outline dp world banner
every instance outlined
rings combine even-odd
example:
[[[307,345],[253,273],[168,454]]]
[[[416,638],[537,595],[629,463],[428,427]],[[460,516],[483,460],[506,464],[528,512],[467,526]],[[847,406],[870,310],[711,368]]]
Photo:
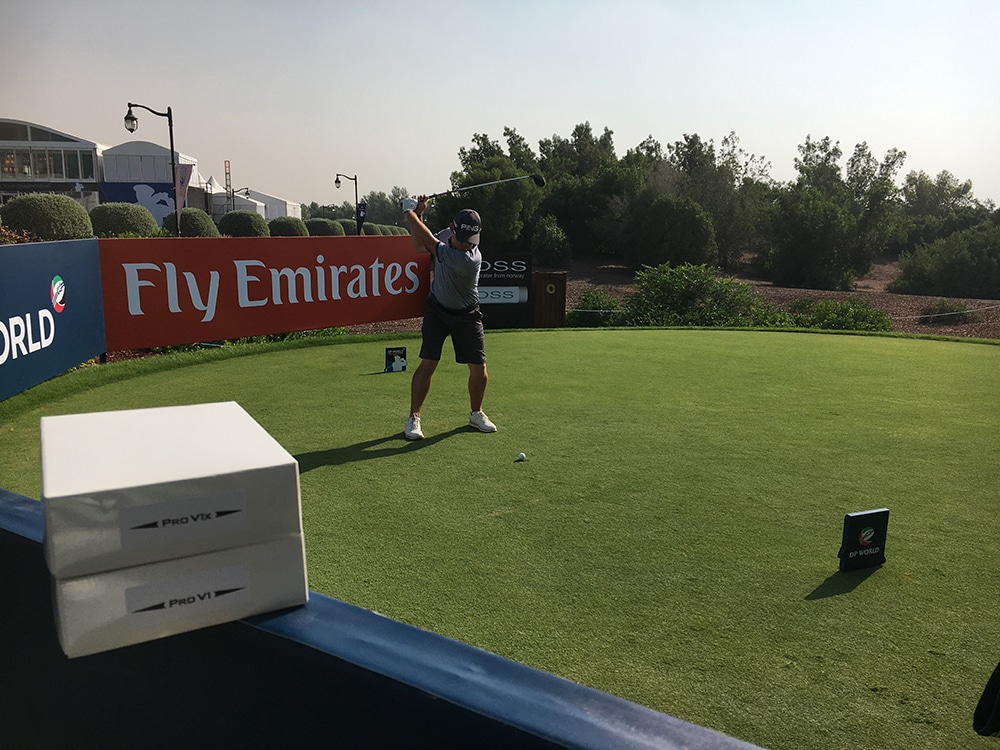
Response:
[[[106,351],[98,254],[98,239],[33,243],[0,246],[0,401],[54,376]]]
[[[108,351],[116,351],[410,318],[420,316],[429,287],[430,271],[429,254],[414,252],[409,236],[363,236],[351,237],[117,239],[100,241],[100,263],[104,294],[104,312]]]

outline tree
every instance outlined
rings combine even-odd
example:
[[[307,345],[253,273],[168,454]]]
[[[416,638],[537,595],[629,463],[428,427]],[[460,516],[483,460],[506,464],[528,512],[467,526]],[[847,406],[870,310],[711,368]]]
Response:
[[[555,179],[565,175],[592,176],[603,168],[616,163],[612,131],[606,127],[600,138],[595,138],[589,122],[576,125],[569,140],[553,135],[551,139],[545,139],[539,142],[540,165],[545,174]]]
[[[554,216],[547,214],[540,219],[535,225],[532,237],[531,248],[533,257],[542,266],[565,268],[570,256],[570,246],[565,234]]]
[[[849,290],[855,277],[848,270],[849,264],[844,256],[846,249],[851,243],[854,226],[849,212],[842,203],[818,187],[799,181],[779,193],[773,208],[771,229],[772,246],[759,263],[776,285],[821,289]]]
[[[961,231],[972,228],[988,218],[992,209],[992,204],[979,201],[973,196],[971,179],[961,182],[951,172],[943,170],[934,179],[922,171],[912,171],[907,174],[902,187],[903,228],[892,248],[893,254],[899,256],[916,251],[921,245],[929,244]]]
[[[431,204],[427,218],[432,225],[444,227],[461,208],[471,208],[479,211],[483,219],[484,245],[492,252],[506,252],[525,247],[528,241],[524,233],[542,200],[543,192],[530,179],[478,188],[473,191],[442,196]],[[474,134],[471,148],[462,147],[459,151],[459,160],[463,170],[451,174],[451,186],[482,184],[538,172],[537,159],[524,140],[513,129],[504,128],[508,148],[506,153],[499,142],[492,140],[485,134]]]
[[[704,142],[697,134],[684,136],[683,140],[668,146],[669,161],[678,176],[674,186],[674,194],[694,201],[701,205],[711,217],[718,246],[719,264],[729,268],[738,267],[743,255],[756,251],[759,246],[759,224],[765,208],[765,200],[771,180],[768,173],[770,163],[743,150],[735,133],[731,133],[724,138],[718,152],[713,141]]]
[[[876,259],[885,253],[893,241],[904,232],[904,217],[899,197],[900,191],[895,184],[895,178],[906,157],[906,153],[893,148],[888,151],[882,162],[878,162],[870,152],[866,142],[862,142],[855,147],[855,151],[847,163],[846,182],[852,201],[851,209],[856,221],[856,235],[850,255],[851,269],[857,277],[865,276],[871,269]]]
[[[898,193],[893,180],[905,158],[905,152],[891,149],[880,163],[875,160],[864,141],[857,145],[849,161],[846,180],[838,163],[844,152],[828,136],[817,142],[808,135],[794,164],[799,174],[795,182],[779,191],[773,206],[770,229],[771,247],[761,256],[759,264],[777,284],[800,287],[847,290],[853,287],[854,280],[870,271],[876,258],[885,251],[899,227]]]
[[[902,255],[900,262],[900,275],[887,286],[888,291],[905,294],[992,299],[1000,298],[1000,224],[987,220],[975,227],[953,233]]]
[[[647,198],[648,203],[640,202],[633,208],[631,220],[626,234],[628,243],[627,257],[634,265],[657,266],[668,264],[676,266],[684,264],[713,265],[717,260],[717,249],[711,219],[700,205],[690,200],[664,194],[654,197],[650,193]]]

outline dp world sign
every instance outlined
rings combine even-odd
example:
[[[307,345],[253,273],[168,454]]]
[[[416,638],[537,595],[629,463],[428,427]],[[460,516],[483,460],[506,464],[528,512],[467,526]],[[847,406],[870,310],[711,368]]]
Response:
[[[0,401],[5,399],[106,351],[101,283],[98,260],[98,239],[86,240],[19,244],[0,247]]]
[[[842,544],[839,552],[841,572],[879,566],[886,562],[885,551],[889,510],[884,508],[846,514],[844,518]]]

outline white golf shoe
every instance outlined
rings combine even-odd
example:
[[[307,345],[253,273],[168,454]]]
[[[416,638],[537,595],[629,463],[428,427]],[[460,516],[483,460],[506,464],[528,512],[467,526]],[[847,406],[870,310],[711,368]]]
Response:
[[[408,440],[416,440],[424,438],[421,426],[420,416],[413,415],[407,419],[404,431],[404,437]]]
[[[497,431],[497,427],[485,414],[482,410],[474,412],[470,412],[469,420],[469,424],[478,430],[485,433],[492,433]]]

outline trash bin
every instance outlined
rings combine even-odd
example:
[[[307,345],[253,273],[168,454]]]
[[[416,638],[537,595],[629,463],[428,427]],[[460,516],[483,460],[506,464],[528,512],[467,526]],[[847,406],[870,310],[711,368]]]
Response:
[[[532,288],[534,300],[535,328],[544,328],[565,327],[566,287],[567,273],[563,271],[537,271],[532,274]]]

